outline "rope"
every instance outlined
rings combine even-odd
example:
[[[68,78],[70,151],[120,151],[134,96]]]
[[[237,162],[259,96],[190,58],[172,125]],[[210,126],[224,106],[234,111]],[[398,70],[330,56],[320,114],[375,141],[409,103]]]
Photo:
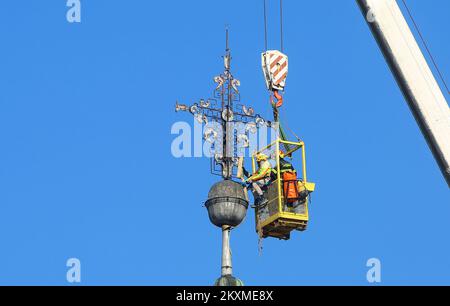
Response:
[[[258,214],[257,213],[257,209],[255,209],[255,213],[257,216],[257,225],[258,243],[258,252],[259,256],[261,256],[263,251],[263,231],[261,225],[261,220]]]
[[[301,141],[301,139],[302,138],[298,137],[299,136],[295,133],[294,132],[292,129],[291,130],[287,124],[285,124],[286,128],[290,131],[297,140],[297,141]]]
[[[446,83],[443,75],[437,64],[425,39],[421,32],[419,27],[413,16],[411,11],[407,5],[405,0],[402,0],[403,3],[407,11],[409,16],[412,21],[415,28],[422,42],[425,47],[428,54],[432,61],[435,68],[438,73],[440,78],[446,89],[448,94],[450,94],[450,92],[449,88]]]

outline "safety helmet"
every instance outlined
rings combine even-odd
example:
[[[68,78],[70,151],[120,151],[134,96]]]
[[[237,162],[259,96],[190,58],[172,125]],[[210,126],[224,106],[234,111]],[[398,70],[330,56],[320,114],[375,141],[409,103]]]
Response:
[[[280,158],[284,158],[285,156],[285,155],[284,151],[280,150],[279,152],[279,156]]]
[[[268,158],[265,154],[259,153],[261,154],[257,154],[256,157],[257,162],[266,161],[268,160]]]

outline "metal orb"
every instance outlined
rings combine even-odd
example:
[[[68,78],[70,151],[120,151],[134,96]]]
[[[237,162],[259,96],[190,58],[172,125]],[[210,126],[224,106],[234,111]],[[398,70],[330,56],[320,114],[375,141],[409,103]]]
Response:
[[[237,227],[245,218],[249,203],[243,187],[242,185],[231,180],[224,180],[212,186],[208,195],[208,199],[205,204],[211,222],[218,227],[227,226]]]

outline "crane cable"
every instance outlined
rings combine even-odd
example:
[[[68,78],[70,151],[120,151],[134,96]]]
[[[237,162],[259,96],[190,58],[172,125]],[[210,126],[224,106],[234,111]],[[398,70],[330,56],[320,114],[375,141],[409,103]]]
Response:
[[[265,51],[267,51],[268,47],[267,30],[267,19],[266,4],[266,0],[263,0],[264,8],[264,27],[265,43]]]
[[[273,91],[274,96],[273,98],[271,94],[270,100],[273,110],[274,121],[278,124],[279,131],[281,139],[288,140],[285,132],[281,125],[279,118],[279,109],[283,102],[283,98],[278,91]],[[283,21],[283,2],[284,1],[280,0],[279,5],[280,3],[280,51],[284,53],[284,44]],[[267,0],[263,0],[264,16],[264,29],[265,49],[266,52],[268,49],[268,32],[267,27],[268,29],[267,22]],[[288,151],[290,150],[289,146],[285,143],[285,150]],[[288,128],[297,139],[301,139],[291,130]],[[274,101],[274,97],[277,101]]]
[[[283,24],[283,2],[284,1],[280,0],[280,51],[282,52],[284,51]],[[268,39],[267,20],[267,0],[263,0],[264,14],[264,27],[265,47],[266,52],[268,49]]]
[[[450,94],[450,92],[449,87],[448,87],[443,75],[433,55],[432,54],[430,49],[424,37],[421,32],[417,22],[415,20],[410,9],[409,8],[405,0],[402,0],[402,1],[411,20],[427,52],[432,61],[433,64],[440,78],[446,89],[448,94]]]
[[[284,50],[283,32],[283,2],[284,1],[280,0],[280,42],[281,50],[282,54]]]

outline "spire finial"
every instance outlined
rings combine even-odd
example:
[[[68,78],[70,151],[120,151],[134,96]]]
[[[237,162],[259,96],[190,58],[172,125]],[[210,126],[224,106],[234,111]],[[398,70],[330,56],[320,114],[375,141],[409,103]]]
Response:
[[[227,52],[231,51],[229,49],[229,30],[227,25],[226,28],[226,52]]]
[[[224,64],[226,71],[229,71],[231,67],[231,54],[229,46],[229,29],[227,24],[225,28],[226,32],[226,53],[224,59]]]

